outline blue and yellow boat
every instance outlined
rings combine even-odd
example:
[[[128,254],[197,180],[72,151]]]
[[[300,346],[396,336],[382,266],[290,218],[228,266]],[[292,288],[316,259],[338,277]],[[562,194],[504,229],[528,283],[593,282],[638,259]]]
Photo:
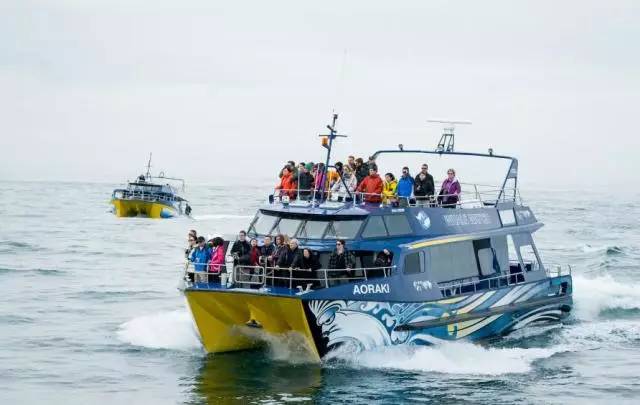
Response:
[[[127,188],[123,189],[117,189],[113,191],[111,201],[115,215],[119,217],[171,218],[180,215],[190,215],[191,209],[187,200],[179,196],[177,188],[168,182],[180,182],[184,191],[184,179],[166,177],[162,172],[157,176],[152,177],[150,173],[151,163],[151,158],[150,156],[146,174],[142,174],[133,182],[128,182]]]
[[[249,226],[249,235],[261,239],[268,235],[286,234],[297,239],[300,247],[310,249],[317,257],[319,268],[308,270],[261,266],[243,266],[229,259],[222,275],[189,271],[184,278],[183,290],[203,344],[208,352],[216,353],[256,348],[274,336],[296,337],[315,360],[340,347],[364,350],[393,345],[427,345],[462,339],[481,341],[503,336],[532,323],[562,321],[572,310],[572,280],[570,267],[555,267],[543,264],[532,235],[543,225],[521,200],[517,189],[518,161],[508,156],[454,151],[452,131],[446,132],[436,150],[383,150],[374,154],[376,158],[391,154],[416,153],[424,156],[499,159],[508,167],[501,185],[493,192],[478,191],[477,187],[464,187],[475,190],[469,196],[462,194],[454,207],[442,205],[436,198],[420,205],[412,198],[387,204],[363,202],[359,195],[351,195],[343,201],[330,201],[323,190],[316,190],[309,199],[291,199],[274,195],[259,210]],[[355,255],[355,267],[345,270],[330,268],[330,256],[338,240],[345,240],[347,249]],[[330,167],[330,147],[337,135],[334,122],[323,144],[329,149],[326,167]],[[386,249],[392,254],[392,260],[382,267],[375,260],[377,254]]]

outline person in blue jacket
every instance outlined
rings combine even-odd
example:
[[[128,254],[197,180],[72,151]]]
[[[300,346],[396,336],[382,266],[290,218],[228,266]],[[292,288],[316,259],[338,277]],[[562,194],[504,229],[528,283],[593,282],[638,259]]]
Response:
[[[412,194],[414,186],[414,180],[410,174],[408,167],[403,167],[402,171],[402,175],[398,182],[396,191],[400,205],[403,206],[407,206]]]
[[[207,272],[207,266],[211,258],[211,251],[209,247],[205,243],[205,239],[202,235],[197,238],[197,246],[193,250],[190,256],[189,260],[194,264],[194,268],[196,272]]]

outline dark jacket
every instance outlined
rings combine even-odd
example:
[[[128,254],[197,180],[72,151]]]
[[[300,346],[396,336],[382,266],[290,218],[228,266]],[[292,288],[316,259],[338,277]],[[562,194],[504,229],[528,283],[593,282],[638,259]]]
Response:
[[[308,270],[316,270],[320,268],[320,264],[316,255],[312,253],[309,258],[305,258],[302,251],[301,254],[294,259],[294,262],[291,267],[303,269]]]
[[[392,263],[393,258],[393,254],[387,255],[383,252],[379,252],[374,262],[374,267],[390,267]]]
[[[347,268],[354,269],[356,260],[355,255],[351,252],[345,248],[343,254],[338,254],[337,250],[333,251],[330,257],[329,264],[329,269],[345,269]]]
[[[250,243],[247,240],[243,241],[237,240],[237,242],[236,240],[232,246],[231,253],[231,255],[236,254],[239,256],[243,256],[248,254],[251,249]]]
[[[301,263],[302,254],[301,249],[297,248],[293,250],[287,248],[280,256],[277,262],[277,266],[285,268],[294,267],[294,264]]]
[[[313,190],[314,186],[314,178],[312,174],[307,171],[306,170],[303,174],[302,171],[299,175],[299,180],[298,187],[300,190],[299,194],[299,198],[307,198],[311,196],[312,192],[306,190]]]
[[[364,163],[363,165],[357,168],[356,169],[355,173],[358,186],[362,181],[362,180],[368,176],[369,174],[369,167],[367,163]]]
[[[420,174],[417,175],[414,180],[414,195],[417,197],[432,196],[435,192],[434,180],[431,174],[427,173],[424,180],[420,179]]]
[[[274,245],[273,243],[268,246],[264,246],[264,245],[260,247],[261,256],[267,256],[267,257],[271,256],[275,253],[276,249],[275,243]]]

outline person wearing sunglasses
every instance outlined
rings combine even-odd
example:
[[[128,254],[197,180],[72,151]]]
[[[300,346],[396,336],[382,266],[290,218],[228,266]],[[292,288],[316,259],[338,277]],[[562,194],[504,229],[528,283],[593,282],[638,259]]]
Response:
[[[345,240],[340,239],[336,241],[336,247],[332,253],[329,260],[329,270],[339,270],[330,272],[332,279],[344,279],[348,281],[351,276],[352,272],[356,265],[355,255],[351,251],[347,250]]]

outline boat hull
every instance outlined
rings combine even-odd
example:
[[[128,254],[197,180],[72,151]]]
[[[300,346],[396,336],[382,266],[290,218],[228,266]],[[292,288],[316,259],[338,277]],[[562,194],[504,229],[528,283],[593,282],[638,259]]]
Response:
[[[317,360],[340,346],[349,346],[356,350],[368,350],[383,346],[400,345],[427,345],[463,339],[477,341],[505,335],[530,323],[559,321],[569,315],[572,305],[570,276],[563,276],[551,279],[429,302],[394,302],[312,299],[305,299],[304,295],[288,297],[274,295],[253,290],[213,288],[187,289],[185,293],[204,346],[208,352],[225,352],[257,347],[262,341],[248,330],[247,323],[267,334],[280,335],[293,332],[301,336]]]
[[[176,207],[156,202],[137,200],[112,199],[111,203],[114,207],[114,212],[117,217],[145,217],[157,219],[164,218],[170,218],[178,215],[179,213]]]

